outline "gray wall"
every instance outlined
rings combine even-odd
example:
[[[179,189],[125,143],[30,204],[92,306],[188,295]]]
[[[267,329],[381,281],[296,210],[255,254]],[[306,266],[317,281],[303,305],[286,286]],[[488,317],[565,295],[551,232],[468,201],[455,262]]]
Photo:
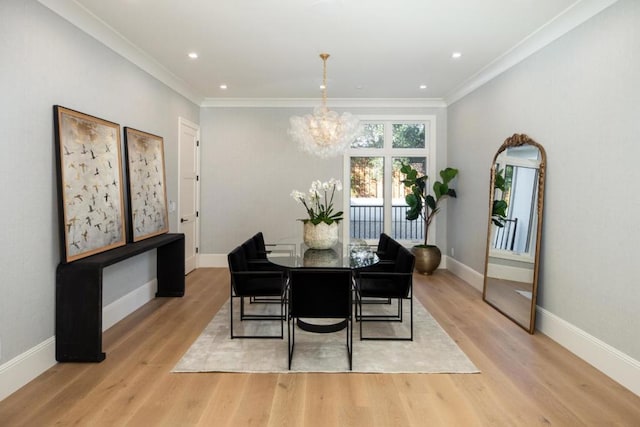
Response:
[[[343,156],[330,159],[321,159],[299,151],[296,145],[287,134],[290,116],[309,114],[312,108],[202,108],[201,117],[201,254],[225,254],[258,230],[264,232],[266,240],[273,242],[302,240],[302,224],[295,219],[305,218],[307,212],[288,195],[295,189],[306,192],[312,181],[318,179],[325,181],[333,177],[343,182]],[[446,163],[446,110],[442,108],[392,108],[382,109],[360,108],[347,108],[356,115],[435,115],[438,168],[443,168]],[[438,216],[438,245],[446,249],[446,215]],[[342,192],[336,207],[342,209]]]
[[[0,232],[0,338],[2,347],[1,364],[54,336],[55,271],[59,258],[56,176],[53,131],[53,105],[58,104],[127,126],[164,136],[167,174],[168,199],[177,199],[177,144],[179,115],[198,123],[199,108],[33,0],[1,0],[0,7],[0,140],[2,151],[0,158],[0,208],[2,224]],[[108,304],[155,277],[155,259],[152,252],[105,269],[104,304]],[[171,227],[175,232],[177,221],[174,212],[170,217]]]
[[[548,156],[540,286],[538,304],[548,311],[634,358],[640,360],[640,334],[636,326],[639,320],[640,292],[636,257],[640,240],[638,221],[640,202],[635,187],[640,180],[640,54],[640,1],[622,0],[499,77],[449,107],[448,159],[462,170],[457,203],[449,211],[448,239],[459,261],[482,273],[484,268],[486,225],[488,216],[489,170],[493,154],[505,139],[514,133],[525,133],[544,146]]]

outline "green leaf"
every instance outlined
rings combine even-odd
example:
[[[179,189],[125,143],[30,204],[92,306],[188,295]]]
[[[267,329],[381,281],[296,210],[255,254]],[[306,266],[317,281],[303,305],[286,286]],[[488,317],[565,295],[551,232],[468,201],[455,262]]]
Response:
[[[492,211],[492,215],[505,217],[508,206],[507,202],[503,200],[494,200],[493,205]]]
[[[448,186],[445,184],[438,181],[436,181],[433,185],[434,195],[435,193],[435,199],[438,200],[444,195],[448,192]]]
[[[421,177],[416,179],[416,185],[418,185],[423,191],[426,186],[427,181],[429,176],[425,175]]]
[[[410,220],[415,220],[419,218],[421,209],[418,209],[414,207],[411,207],[406,213],[406,219],[412,221]]]
[[[458,173],[458,169],[452,168],[447,167],[447,168],[439,172],[444,184],[448,184],[449,182],[455,178]]]
[[[415,195],[415,193],[409,193],[405,198],[406,204],[413,208],[419,204],[419,202],[420,198]]]
[[[437,205],[436,201],[432,195],[427,195],[427,196],[425,199],[427,206],[433,210],[435,210],[437,206]]]

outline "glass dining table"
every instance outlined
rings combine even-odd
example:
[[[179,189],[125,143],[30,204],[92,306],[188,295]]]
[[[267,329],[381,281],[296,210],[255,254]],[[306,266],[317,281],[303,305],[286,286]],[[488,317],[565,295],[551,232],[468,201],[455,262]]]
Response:
[[[355,270],[377,264],[381,261],[372,247],[363,243],[356,243],[345,245],[338,243],[333,248],[320,250],[307,247],[304,243],[288,245],[289,250],[272,250],[267,255],[268,260],[273,264],[290,269],[344,269]],[[320,324],[298,319],[297,324],[300,328],[308,332],[323,333],[335,332],[345,328],[348,324],[344,320],[337,323]],[[317,274],[323,274],[319,270]]]
[[[379,258],[372,247],[365,244],[357,243],[345,245],[339,243],[330,249],[312,249],[308,247],[303,243],[298,244],[290,244],[285,246],[289,250],[272,250],[267,255],[268,260],[272,263],[285,268],[342,268],[354,270],[374,265],[380,262]]]

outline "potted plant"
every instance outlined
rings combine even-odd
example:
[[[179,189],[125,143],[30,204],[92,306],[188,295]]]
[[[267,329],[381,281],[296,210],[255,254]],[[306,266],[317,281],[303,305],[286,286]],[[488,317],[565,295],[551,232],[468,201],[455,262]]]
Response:
[[[309,218],[305,219],[300,219],[304,224],[303,240],[308,247],[312,249],[328,249],[334,246],[338,240],[338,224],[343,218],[343,211],[334,212],[333,203],[335,192],[342,190],[342,185],[340,181],[332,178],[327,182],[322,182],[318,180],[312,182],[309,192],[305,193],[295,190],[291,194],[292,198],[303,205],[307,212]]]
[[[449,187],[449,183],[458,175],[458,169],[448,168],[440,171],[441,181],[435,181],[432,186],[433,194],[429,194],[427,183],[428,175],[419,176],[418,171],[408,164],[403,164],[400,170],[407,177],[401,182],[412,191],[404,198],[409,208],[406,214],[406,220],[416,220],[420,217],[424,223],[424,243],[413,247],[413,252],[416,258],[416,271],[428,275],[437,269],[441,260],[441,253],[438,247],[427,243],[428,239],[429,226],[440,209],[440,203],[448,197],[457,197],[454,189]]]

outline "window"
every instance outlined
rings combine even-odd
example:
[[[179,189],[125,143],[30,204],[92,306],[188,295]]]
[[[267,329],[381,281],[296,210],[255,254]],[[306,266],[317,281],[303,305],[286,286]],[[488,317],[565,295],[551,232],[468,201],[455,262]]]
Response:
[[[403,163],[409,163],[415,168],[423,173],[428,173],[434,163],[433,153],[435,116],[421,116],[419,117],[381,117],[361,118],[362,134],[351,146],[345,156],[345,175],[350,177],[345,193],[345,218],[350,239],[362,239],[373,243],[377,241],[381,232],[385,232],[397,240],[421,242],[424,237],[423,221],[407,221],[405,217],[408,208],[404,198],[408,192],[401,181],[405,178],[400,170]]]

